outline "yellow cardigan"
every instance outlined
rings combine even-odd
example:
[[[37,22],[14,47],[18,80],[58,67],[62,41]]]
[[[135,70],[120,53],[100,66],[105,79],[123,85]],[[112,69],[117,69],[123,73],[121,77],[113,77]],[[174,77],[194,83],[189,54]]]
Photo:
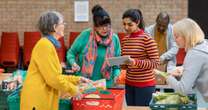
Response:
[[[41,38],[37,43],[34,48],[32,52],[30,63],[27,74],[26,79],[23,85],[22,91],[21,92],[21,96],[20,109],[23,110],[31,110],[35,107],[35,110],[58,110],[59,92],[59,90],[70,93],[71,95],[75,95],[78,91],[78,87],[76,86],[78,83],[81,77],[61,75],[62,71],[62,70],[60,62],[57,55],[56,50],[53,44],[46,38]]]

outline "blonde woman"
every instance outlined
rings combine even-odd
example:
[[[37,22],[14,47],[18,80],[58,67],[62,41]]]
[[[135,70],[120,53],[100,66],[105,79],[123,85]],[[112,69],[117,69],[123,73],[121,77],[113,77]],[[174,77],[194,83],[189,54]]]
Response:
[[[176,71],[166,76],[168,84],[177,91],[181,93],[188,94],[193,92],[197,94],[198,102],[197,102],[199,107],[208,107],[208,85],[207,87],[208,81],[208,43],[204,38],[205,36],[203,32],[197,23],[193,20],[189,18],[185,18],[177,22],[173,25],[173,30],[175,39],[178,46],[185,49],[187,53],[186,57],[185,58],[183,68],[184,68],[182,72],[178,71]],[[181,76],[180,82],[176,80],[175,76]]]

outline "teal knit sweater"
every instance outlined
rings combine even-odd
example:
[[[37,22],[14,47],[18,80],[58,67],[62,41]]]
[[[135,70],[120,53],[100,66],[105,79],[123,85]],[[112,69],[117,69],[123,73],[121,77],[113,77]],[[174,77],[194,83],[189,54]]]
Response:
[[[71,65],[75,62],[82,68],[82,64],[84,56],[84,49],[86,46],[88,42],[91,30],[92,29],[85,29],[76,39],[73,43],[71,47],[67,52],[67,63]],[[92,80],[98,80],[103,78],[103,76],[100,71],[105,58],[106,48],[105,46],[99,45],[98,44],[97,56],[94,67],[92,75],[93,76],[89,78]],[[112,87],[114,83],[114,78],[118,76],[120,74],[120,70],[119,66],[113,66],[113,70],[111,74],[111,76],[109,80],[107,80],[107,88]],[[113,34],[112,39],[113,42],[115,47],[114,46],[115,56],[120,56],[121,49],[119,39],[117,35],[115,34]],[[79,76],[83,75],[82,74],[81,71],[80,71],[75,74]]]

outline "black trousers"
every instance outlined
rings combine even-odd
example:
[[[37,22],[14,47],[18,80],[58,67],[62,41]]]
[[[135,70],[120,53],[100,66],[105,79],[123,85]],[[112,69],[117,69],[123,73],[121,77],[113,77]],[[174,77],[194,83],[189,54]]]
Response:
[[[145,87],[140,87],[142,88],[138,87],[132,86],[126,84],[125,87],[126,92],[125,97],[126,95],[126,101],[128,106],[149,106],[150,100],[151,102],[152,94],[153,92],[154,94],[155,90],[155,86]]]

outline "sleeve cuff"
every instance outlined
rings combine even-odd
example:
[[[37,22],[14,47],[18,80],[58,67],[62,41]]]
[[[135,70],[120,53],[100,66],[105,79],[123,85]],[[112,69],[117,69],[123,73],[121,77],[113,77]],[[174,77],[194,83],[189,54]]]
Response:
[[[70,75],[69,78],[69,79],[73,84],[77,85],[79,82],[81,77],[77,76]]]
[[[165,61],[165,58],[163,54],[161,57],[160,55],[160,61]]]
[[[71,66],[75,63],[75,60],[73,59],[72,58],[69,62]]]
[[[76,86],[72,85],[75,87],[71,87],[74,89],[69,90],[69,92],[71,95],[72,96],[76,96],[79,91],[78,88],[78,86]]]

